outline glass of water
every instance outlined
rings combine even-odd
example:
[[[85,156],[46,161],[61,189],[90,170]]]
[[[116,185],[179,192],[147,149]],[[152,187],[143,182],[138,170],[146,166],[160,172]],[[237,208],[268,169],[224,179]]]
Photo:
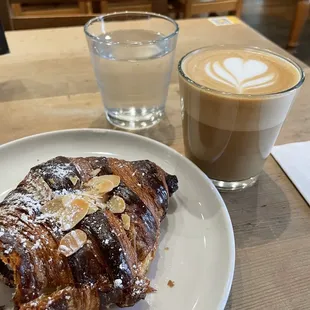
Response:
[[[104,105],[107,119],[115,126],[127,129],[141,129],[151,127],[160,121],[163,116],[174,58],[174,53],[179,29],[177,23],[168,17],[153,13],[135,12],[119,12],[93,18],[84,27],[96,77]]]

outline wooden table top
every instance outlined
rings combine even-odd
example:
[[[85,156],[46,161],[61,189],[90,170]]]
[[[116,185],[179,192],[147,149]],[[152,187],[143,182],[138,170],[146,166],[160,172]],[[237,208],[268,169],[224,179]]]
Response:
[[[234,226],[236,243],[236,270],[231,295],[226,308],[239,310],[264,309],[309,309],[310,301],[310,208],[271,156],[266,163],[264,171],[257,184],[244,192],[223,194]],[[81,27],[72,28],[11,32],[7,33],[11,54],[0,57],[0,143],[33,134],[48,131],[71,128],[111,128],[105,119],[103,109],[90,62],[86,41]],[[287,53],[251,29],[240,22],[230,26],[215,26],[207,19],[179,21],[180,33],[176,55],[176,62],[187,52],[200,46],[227,43],[254,45],[271,49],[287,56]],[[155,127],[139,133],[165,143],[183,154],[183,145],[176,68],[173,75],[167,102],[167,115],[163,121]],[[291,142],[308,140],[310,136],[308,101],[310,94],[310,79],[306,79],[305,84],[286,122],[277,143],[281,144]],[[305,64],[299,62],[309,76],[310,71]]]

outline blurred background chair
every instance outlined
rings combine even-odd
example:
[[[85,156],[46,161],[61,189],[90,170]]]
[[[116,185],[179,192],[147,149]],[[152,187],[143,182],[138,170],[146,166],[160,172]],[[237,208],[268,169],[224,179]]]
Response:
[[[10,0],[11,12],[10,11],[13,29],[26,29],[52,27],[81,25],[88,20],[91,13],[91,0]]]
[[[18,16],[48,16],[71,15],[84,14],[89,13],[88,9],[91,3],[91,0],[10,0],[11,4],[12,14],[17,17]]]
[[[218,13],[227,12],[232,13],[240,17],[242,8],[242,0],[172,0],[172,5],[177,9],[177,15],[181,15],[185,18],[190,18],[194,15],[206,14],[209,13]]]
[[[13,29],[26,29],[52,27],[59,27],[81,25],[85,23],[93,16],[105,13],[128,10],[137,11],[152,11],[152,0],[10,0],[12,25]]]
[[[295,14],[295,18],[293,22],[290,34],[288,45],[289,48],[294,48],[298,46],[299,44],[299,38],[306,22],[308,18],[310,10],[310,0],[299,0],[297,3]]]
[[[101,0],[100,3],[100,12],[98,13],[104,13],[122,11],[152,11],[152,1],[150,0]],[[94,1],[92,5],[96,6],[96,1]],[[97,8],[95,6],[95,11],[98,12]]]

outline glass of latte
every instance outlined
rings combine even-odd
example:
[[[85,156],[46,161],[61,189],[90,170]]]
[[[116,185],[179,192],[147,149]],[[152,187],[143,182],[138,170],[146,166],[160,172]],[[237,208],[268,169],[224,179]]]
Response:
[[[254,184],[257,180],[265,162],[272,149],[287,115],[297,94],[305,79],[304,73],[298,64],[289,59],[269,51],[255,48],[224,46],[202,48],[191,52],[183,57],[178,64],[184,141],[186,156],[202,169],[220,191],[226,191],[241,190]]]

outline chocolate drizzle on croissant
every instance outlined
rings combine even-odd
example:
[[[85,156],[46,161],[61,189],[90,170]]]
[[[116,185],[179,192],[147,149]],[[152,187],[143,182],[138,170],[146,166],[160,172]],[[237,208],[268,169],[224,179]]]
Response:
[[[121,307],[133,305],[151,291],[150,284],[145,275],[158,247],[160,228],[160,223],[166,215],[169,197],[178,189],[178,182],[176,177],[168,174],[155,164],[147,160],[131,162],[110,158],[100,157],[74,158],[58,157],[33,168],[16,189],[9,193],[0,205],[0,279],[8,285],[16,288],[14,303],[17,309],[60,309],[93,310],[102,309],[111,304],[116,304]],[[107,195],[120,197],[126,202],[126,213],[131,218],[129,229],[123,227],[121,214],[112,213],[109,209],[98,209],[95,213],[86,215],[75,227],[85,232],[87,236],[87,243],[75,253],[68,257],[61,254],[58,249],[60,241],[66,233],[60,229],[56,220],[41,213],[41,208],[56,196],[83,190],[83,186],[94,176],[95,171],[97,176],[114,174],[121,177],[120,184]]]

